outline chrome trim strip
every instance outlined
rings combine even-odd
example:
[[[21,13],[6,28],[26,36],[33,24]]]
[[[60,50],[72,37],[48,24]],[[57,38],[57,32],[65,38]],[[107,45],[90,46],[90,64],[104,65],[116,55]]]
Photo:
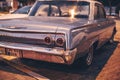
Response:
[[[63,49],[51,48],[46,48],[37,46],[24,44],[16,43],[4,42],[0,42],[0,47],[8,48],[15,49],[24,50],[37,52],[49,54],[59,55],[63,55],[65,51]]]

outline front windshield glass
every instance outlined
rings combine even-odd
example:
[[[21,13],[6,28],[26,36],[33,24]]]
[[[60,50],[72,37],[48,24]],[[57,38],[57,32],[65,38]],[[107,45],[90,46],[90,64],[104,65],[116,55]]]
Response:
[[[34,16],[46,16],[61,17],[67,17],[82,18],[88,18],[89,17],[89,13],[90,3],[83,1],[77,1],[79,2],[75,1],[38,1],[35,5],[37,6],[33,8],[37,9],[35,10],[37,11],[34,10],[31,15]]]

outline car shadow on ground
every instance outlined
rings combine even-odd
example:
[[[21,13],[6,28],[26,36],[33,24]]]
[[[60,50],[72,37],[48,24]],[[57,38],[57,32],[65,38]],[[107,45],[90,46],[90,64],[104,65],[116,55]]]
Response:
[[[7,72],[9,72],[15,74],[25,75],[28,76],[26,74],[20,71],[19,71],[16,69],[10,66],[6,63],[4,61],[0,61],[0,71],[6,72],[6,75],[8,75]],[[1,80],[1,76],[0,79]],[[1,72],[1,74],[2,74],[2,73]]]
[[[24,64],[31,67],[36,69],[36,73],[37,72],[51,79],[52,80],[68,80],[68,79],[72,80],[76,79],[75,80],[83,79],[84,80],[88,79],[91,80],[95,80],[95,79],[100,72],[111,56],[116,48],[118,44],[118,42],[115,42],[111,44],[106,44],[101,48],[95,52],[94,59],[93,58],[93,63],[90,67],[86,67],[83,65],[81,64],[83,63],[78,63],[78,61],[74,61],[76,62],[72,65],[67,66],[69,65],[58,64],[50,63],[39,61],[32,60],[28,59],[23,59],[21,60],[23,64]],[[74,78],[77,77],[77,79]]]

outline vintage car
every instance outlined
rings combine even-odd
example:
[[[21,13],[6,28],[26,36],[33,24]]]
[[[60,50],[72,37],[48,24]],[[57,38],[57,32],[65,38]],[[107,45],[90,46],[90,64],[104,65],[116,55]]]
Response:
[[[37,0],[29,14],[28,18],[19,19],[5,20],[1,20],[0,23],[0,47],[4,49],[6,55],[12,55],[17,56],[20,58],[27,58],[31,59],[44,61],[56,63],[67,64],[72,64],[75,60],[79,60],[82,56],[83,63],[88,66],[92,64],[93,57],[93,53],[104,44],[110,40],[111,40],[113,35],[115,26],[115,22],[111,19],[107,19],[106,16],[104,8],[102,4],[96,1],[92,0],[71,0],[73,1],[67,0],[53,1],[45,0],[47,1]]]

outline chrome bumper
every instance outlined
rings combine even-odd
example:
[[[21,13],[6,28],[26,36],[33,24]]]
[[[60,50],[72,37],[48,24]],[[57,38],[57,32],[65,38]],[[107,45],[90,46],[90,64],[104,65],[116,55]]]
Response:
[[[48,48],[42,47],[31,45],[16,43],[4,42],[0,42],[0,47],[5,48],[19,50],[21,50],[21,53],[16,53],[17,56],[23,58],[28,58],[32,59],[45,61],[50,62],[68,64],[72,64],[75,58],[75,57],[77,50],[77,49],[70,50],[64,51],[64,49],[58,48]]]

